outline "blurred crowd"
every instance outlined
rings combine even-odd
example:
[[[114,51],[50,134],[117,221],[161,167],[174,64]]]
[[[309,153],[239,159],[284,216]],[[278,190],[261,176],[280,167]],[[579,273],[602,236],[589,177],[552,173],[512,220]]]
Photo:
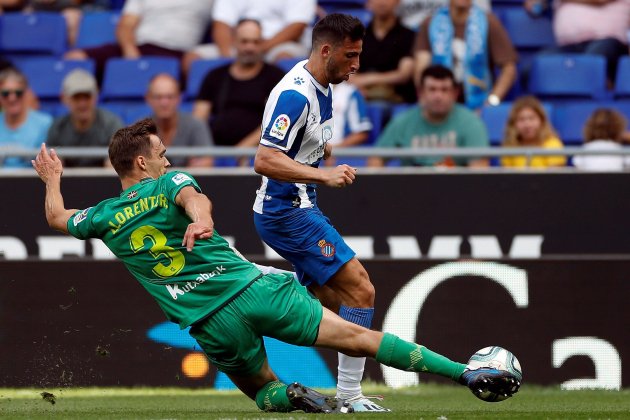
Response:
[[[614,151],[611,155],[550,156],[507,156],[500,158],[411,157],[407,158],[331,159],[326,164],[348,163],[359,166],[448,166],[534,168],[574,166],[583,170],[630,170],[630,160],[617,153],[629,139],[626,120],[630,114],[630,0],[428,0],[0,0],[0,146],[35,148],[45,141],[51,146],[104,147],[117,129],[142,117],[153,117],[165,146],[186,147],[220,146],[252,147],[258,144],[262,114],[268,94],[290,68],[309,57],[311,27],[324,14],[339,12],[354,15],[367,26],[358,72],[333,89],[335,129],[331,142],[337,147],[428,148],[521,147],[557,149],[578,144],[589,150]],[[177,167],[248,166],[251,159],[193,157],[170,160]],[[76,158],[66,160],[66,166],[108,166],[104,159]],[[30,167],[29,160],[10,156],[0,163],[5,168]]]

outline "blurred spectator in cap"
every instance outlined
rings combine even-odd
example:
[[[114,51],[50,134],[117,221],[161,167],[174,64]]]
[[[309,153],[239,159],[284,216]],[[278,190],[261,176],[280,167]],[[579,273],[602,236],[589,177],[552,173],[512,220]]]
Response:
[[[181,102],[181,90],[178,81],[169,74],[162,73],[155,76],[150,83],[145,98],[146,102],[152,110],[152,118],[156,124],[158,131],[158,135],[166,147],[209,147],[214,145],[209,129],[205,123],[193,117],[190,113],[186,113],[179,110]],[[213,165],[213,160],[210,156],[200,157],[182,157],[168,156],[169,161],[173,167],[209,167]]]
[[[0,105],[2,110],[0,114],[0,147],[12,147],[32,149],[37,148],[45,141],[47,132],[52,122],[52,116],[29,108],[27,97],[29,90],[28,80],[19,70],[10,67],[0,72]],[[31,167],[30,160],[18,157],[7,157],[0,165],[9,168],[26,168]]]
[[[61,100],[68,109],[70,113],[55,119],[49,131],[47,144],[51,146],[72,147],[108,147],[111,136],[124,125],[120,118],[111,112],[97,107],[98,93],[96,81],[92,74],[82,69],[75,69],[67,74],[63,81],[62,87]],[[101,158],[67,158],[65,162],[66,167],[86,167],[103,166],[108,160]]]
[[[622,149],[622,139],[627,126],[627,121],[625,117],[616,110],[607,108],[597,108],[589,117],[584,127],[584,149],[588,150],[609,151],[618,151]],[[628,158],[619,154],[615,155],[578,155],[573,158],[573,165],[579,169],[589,171],[622,171],[624,167],[628,167]]]

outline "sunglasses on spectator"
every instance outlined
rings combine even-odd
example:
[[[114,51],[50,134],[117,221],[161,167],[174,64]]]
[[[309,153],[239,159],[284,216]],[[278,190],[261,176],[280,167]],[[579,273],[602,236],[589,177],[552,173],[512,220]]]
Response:
[[[3,98],[7,98],[12,94],[16,94],[14,95],[18,98],[20,98],[23,96],[24,92],[24,90],[18,89],[16,90],[2,90],[1,89],[0,94]]]

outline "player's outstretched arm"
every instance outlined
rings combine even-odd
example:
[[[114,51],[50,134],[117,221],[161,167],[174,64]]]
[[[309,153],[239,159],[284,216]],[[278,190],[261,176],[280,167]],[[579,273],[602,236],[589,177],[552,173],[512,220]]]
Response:
[[[258,148],[255,159],[254,166],[255,171],[260,174],[279,181],[302,183],[312,183],[323,184],[332,187],[342,187],[352,184],[356,175],[356,169],[344,164],[330,169],[320,169],[299,163],[288,157],[282,150],[261,145]]]
[[[40,178],[46,185],[45,206],[45,212],[47,221],[50,227],[64,233],[68,233],[67,226],[67,222],[71,216],[79,210],[73,209],[65,209],[63,197],[61,193],[61,178],[63,171],[63,166],[61,161],[57,155],[55,150],[51,149],[49,154],[44,143],[42,143],[40,151],[34,160],[31,161]]]
[[[198,192],[191,186],[186,186],[180,190],[175,200],[176,204],[184,208],[188,216],[192,222],[188,226],[181,245],[186,247],[188,251],[191,251],[197,239],[207,239],[213,236],[214,230],[214,224],[211,216],[212,204],[207,196]]]

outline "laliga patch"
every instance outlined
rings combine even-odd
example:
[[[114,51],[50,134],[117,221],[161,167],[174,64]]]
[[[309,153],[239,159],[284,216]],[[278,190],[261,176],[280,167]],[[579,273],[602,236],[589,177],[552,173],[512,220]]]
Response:
[[[80,223],[86,219],[88,213],[92,207],[90,207],[86,209],[77,214],[73,219],[73,224],[75,227]]]
[[[270,129],[269,135],[280,140],[284,140],[290,126],[290,118],[285,114],[280,114],[274,121]]]
[[[334,245],[322,239],[322,240],[318,241],[318,246],[320,247],[322,255],[326,257],[331,257],[335,255],[335,249]]]
[[[191,181],[191,178],[187,175],[183,173],[179,173],[172,177],[172,181],[177,185],[181,185],[183,182],[187,181]]]

